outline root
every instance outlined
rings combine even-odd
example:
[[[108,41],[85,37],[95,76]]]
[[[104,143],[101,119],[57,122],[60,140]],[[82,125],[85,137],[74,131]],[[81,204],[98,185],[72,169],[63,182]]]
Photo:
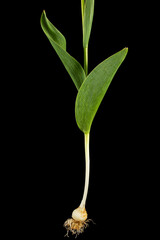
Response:
[[[68,235],[70,231],[73,234],[71,235],[75,235],[76,238],[80,233],[83,233],[85,229],[86,228],[90,225],[87,223],[91,221],[94,222],[90,219],[88,219],[82,222],[80,221],[76,221],[72,218],[70,218],[66,220],[64,224],[65,229],[66,227],[67,232],[65,236],[69,237],[69,235]]]

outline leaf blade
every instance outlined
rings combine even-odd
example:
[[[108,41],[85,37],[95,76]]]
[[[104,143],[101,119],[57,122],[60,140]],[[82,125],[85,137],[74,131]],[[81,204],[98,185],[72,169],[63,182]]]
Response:
[[[77,95],[75,106],[75,115],[77,124],[81,131],[85,133],[89,133],[93,120],[100,105],[101,101],[102,101],[109,86],[114,76],[127,54],[128,50],[127,48],[122,49],[122,50],[108,58],[98,65],[87,77],[83,83]]]
[[[69,74],[75,85],[77,89],[78,90],[86,77],[85,73],[80,63],[74,58],[66,51],[66,40],[64,36],[60,32],[48,19],[44,10],[41,16],[41,25],[42,29],[47,37],[52,46],[61,60],[64,66]]]
[[[91,32],[92,25],[94,12],[94,0],[84,0],[82,6],[83,7],[82,12],[83,14],[82,15],[83,31],[83,46],[85,49],[88,45]]]

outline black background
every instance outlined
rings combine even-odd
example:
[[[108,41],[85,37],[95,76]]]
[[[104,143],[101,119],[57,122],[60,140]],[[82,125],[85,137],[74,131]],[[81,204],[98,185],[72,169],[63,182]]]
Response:
[[[18,80],[14,82],[14,101],[10,103],[10,114],[13,121],[9,123],[11,148],[10,153],[16,160],[8,165],[8,171],[12,172],[12,180],[9,185],[10,189],[9,193],[12,199],[11,210],[14,223],[13,234],[23,239],[27,238],[64,239],[65,231],[63,224],[80,202],[82,197],[84,184],[84,140],[83,134],[77,127],[74,114],[74,107],[77,91],[64,67],[40,27],[40,16],[44,9],[50,21],[60,30],[67,40],[67,51],[83,65],[83,57],[80,2],[73,0],[69,1],[47,1],[28,4],[22,6],[20,14],[25,14],[25,28],[17,28],[21,38],[18,71]],[[89,227],[79,239],[105,238],[114,239],[120,237],[124,239],[131,239],[143,235],[143,231],[148,232],[144,225],[146,202],[146,190],[149,186],[150,177],[146,170],[149,164],[144,157],[144,150],[148,155],[150,150],[145,148],[144,140],[147,136],[144,114],[148,116],[144,86],[143,74],[145,67],[142,63],[145,58],[144,53],[148,46],[144,40],[148,35],[148,6],[139,5],[137,1],[129,4],[122,2],[95,1],[95,12],[89,46],[89,72],[103,60],[125,47],[129,48],[127,57],[118,71],[99,109],[92,125],[90,144],[91,167],[90,184],[86,207],[89,218],[93,219],[96,225],[91,223]],[[21,45],[24,39],[25,47]]]

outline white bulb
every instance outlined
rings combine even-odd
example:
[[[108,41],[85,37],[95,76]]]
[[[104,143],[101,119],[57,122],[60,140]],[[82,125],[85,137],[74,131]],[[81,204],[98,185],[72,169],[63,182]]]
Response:
[[[73,211],[72,214],[72,218],[76,221],[84,222],[87,218],[87,213],[85,208],[83,207],[84,208],[79,207]]]

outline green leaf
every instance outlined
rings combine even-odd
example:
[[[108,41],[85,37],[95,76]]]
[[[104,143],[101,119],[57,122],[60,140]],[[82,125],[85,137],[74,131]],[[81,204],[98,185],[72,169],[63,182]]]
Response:
[[[86,77],[85,73],[82,67],[78,61],[69,54],[66,50],[66,40],[65,38],[60,32],[48,19],[45,12],[44,10],[41,16],[41,26],[44,32],[51,44],[54,49],[61,60],[70,76],[74,83],[77,89],[79,89],[82,83]]]
[[[93,19],[94,11],[94,0],[81,0],[82,16],[83,33],[83,46],[85,49],[88,45],[91,31]]]
[[[89,133],[90,131],[91,125],[96,113],[105,94],[114,76],[121,64],[125,58],[128,51],[128,48],[124,48],[124,49],[118,52],[105,60],[96,67],[86,78],[78,92],[75,105],[75,115],[77,124],[81,131],[85,133]]]

